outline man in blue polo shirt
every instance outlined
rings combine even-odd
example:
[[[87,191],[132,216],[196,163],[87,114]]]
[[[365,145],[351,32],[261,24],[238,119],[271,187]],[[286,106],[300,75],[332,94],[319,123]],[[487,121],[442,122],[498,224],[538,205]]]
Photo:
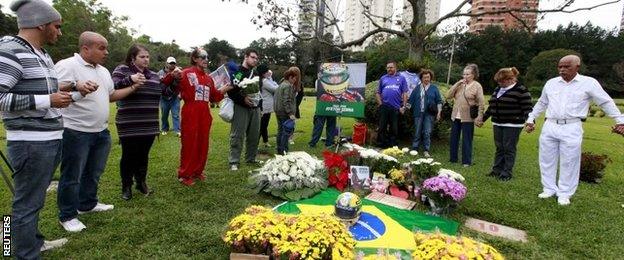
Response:
[[[397,74],[397,65],[395,61],[389,61],[386,66],[387,74],[381,77],[379,81],[379,86],[376,95],[377,103],[379,107],[380,117],[379,122],[378,145],[383,148],[389,147],[397,145],[398,123],[399,113],[403,114],[405,110],[405,104],[407,104],[407,95],[408,87],[405,78]],[[386,131],[390,123],[390,132]]]

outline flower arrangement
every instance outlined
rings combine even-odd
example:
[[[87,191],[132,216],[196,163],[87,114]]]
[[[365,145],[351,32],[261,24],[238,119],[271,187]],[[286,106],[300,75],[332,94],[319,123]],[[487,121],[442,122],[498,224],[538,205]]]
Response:
[[[478,242],[470,238],[464,237],[449,236],[438,232],[426,234],[426,233],[417,232],[415,235],[415,239],[417,247],[412,254],[412,259],[480,259],[503,260],[504,258],[496,249],[489,245],[484,243]]]
[[[277,197],[292,201],[310,197],[314,195],[327,187],[327,174],[323,162],[315,158],[304,152],[293,152],[286,155],[276,155],[276,157],[268,161],[260,168],[253,171],[253,173],[249,178],[249,184],[259,192],[263,191]]]
[[[400,157],[404,155],[405,153],[409,151],[409,149],[405,148],[406,151],[404,152],[401,148],[400,150],[397,146],[393,146],[393,147],[382,150],[381,153],[387,155],[394,157]]]
[[[438,172],[438,176],[441,177],[445,177],[463,183],[465,180],[465,178],[460,174],[451,170],[441,168]]]
[[[441,163],[437,162],[432,158],[422,158],[406,163],[403,166],[410,172],[412,180],[419,183],[426,179],[437,175],[441,167]]]
[[[589,152],[583,152],[581,155],[580,180],[587,182],[594,183],[598,183],[604,174],[604,169],[606,168],[607,164],[612,162],[610,158],[609,159],[607,155],[603,154],[600,155]]]
[[[342,192],[348,184],[349,176],[348,178],[349,170],[349,166],[347,162],[344,157],[337,153],[326,150],[323,153],[325,167],[326,167],[328,172],[328,176],[329,186],[334,187]]]
[[[399,168],[399,161],[394,157],[387,154],[381,153],[375,150],[362,147],[356,144],[349,143],[342,146],[349,150],[354,150],[358,152],[361,158],[364,165],[368,165],[371,169],[372,172],[378,172],[386,174],[393,168]]]
[[[259,206],[251,206],[242,214],[231,220],[223,237],[224,242],[231,247],[233,252],[259,254],[268,254],[278,259],[355,259],[354,250],[356,242],[343,224],[334,217],[326,214],[311,214],[289,215],[275,213],[267,208]]]
[[[405,170],[397,169],[391,169],[388,173],[390,179],[394,185],[400,186],[404,186],[406,183],[406,172]]]
[[[245,78],[237,84],[241,89],[242,87],[242,92],[247,95],[250,94],[254,94],[260,92],[259,87],[259,78],[260,77],[256,76],[250,79],[248,78]]]
[[[425,180],[420,191],[420,192],[428,197],[433,211],[435,213],[441,213],[435,210],[448,210],[452,207],[454,207],[465,198],[468,189],[460,182],[447,177],[436,176]]]

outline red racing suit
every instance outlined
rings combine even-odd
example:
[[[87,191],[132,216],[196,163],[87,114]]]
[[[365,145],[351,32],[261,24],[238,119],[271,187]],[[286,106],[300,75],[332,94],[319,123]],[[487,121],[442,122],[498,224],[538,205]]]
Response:
[[[203,70],[193,66],[183,70],[179,86],[181,97],[184,102],[181,114],[181,143],[180,166],[178,170],[178,177],[184,179],[197,179],[201,176],[207,160],[209,145],[209,138],[212,121],[212,117],[210,111],[210,102],[217,102],[223,99],[224,95],[216,89],[212,78]]]

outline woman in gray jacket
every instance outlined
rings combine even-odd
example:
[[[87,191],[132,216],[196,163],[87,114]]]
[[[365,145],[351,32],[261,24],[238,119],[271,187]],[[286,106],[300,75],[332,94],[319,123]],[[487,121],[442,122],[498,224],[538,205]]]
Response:
[[[290,67],[284,74],[284,79],[275,93],[274,100],[274,108],[278,122],[277,145],[277,153],[282,155],[288,152],[288,137],[293,132],[296,109],[296,93],[299,91],[301,83],[301,73],[298,67]]]
[[[270,147],[270,144],[268,142],[268,127],[271,115],[274,110],[273,108],[274,104],[274,94],[279,86],[272,78],[272,72],[265,63],[258,66],[258,72],[260,76],[260,85],[262,101],[262,114],[260,128],[260,135],[265,147]]]

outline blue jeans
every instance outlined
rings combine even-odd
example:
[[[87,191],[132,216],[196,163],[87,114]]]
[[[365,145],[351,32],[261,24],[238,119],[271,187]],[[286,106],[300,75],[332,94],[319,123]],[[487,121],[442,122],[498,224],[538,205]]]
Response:
[[[169,112],[171,111],[172,116],[173,128],[173,132],[180,133],[180,99],[176,96],[169,99],[162,97],[160,102],[161,112],[161,131],[170,131],[169,124]]]
[[[430,151],[431,137],[432,128],[433,124],[433,116],[426,113],[422,113],[420,117],[415,117],[414,120],[415,131],[412,146],[412,150],[418,150],[420,145],[421,141],[425,151]]]
[[[281,155],[286,154],[284,153],[288,152],[289,147],[289,140],[288,140],[291,133],[286,133],[286,132],[283,126],[284,122],[290,118],[288,117],[283,117],[277,116],[278,131],[277,134],[276,138],[277,148],[277,153]]]
[[[111,138],[108,129],[94,133],[83,132],[65,128],[63,135],[63,149],[60,169],[61,175],[59,182],[57,194],[57,202],[59,210],[59,220],[62,222],[70,220],[78,216],[77,210],[86,211],[93,209],[96,205],[98,201],[97,195],[99,179],[105,168],[108,156],[111,146]]]
[[[461,134],[462,144],[462,164],[472,164],[472,146],[474,130],[474,122],[463,122],[459,119],[454,119],[452,123],[451,131],[450,136],[450,162],[455,163],[458,161],[458,157],[459,141]]]
[[[314,147],[319,140],[323,130],[323,126],[326,125],[326,135],[325,146],[332,146],[333,144],[334,138],[336,134],[336,116],[316,116],[315,114],[314,119],[313,126],[313,131],[311,139],[308,146]]]
[[[19,259],[36,259],[40,258],[40,249],[43,244],[43,236],[38,230],[39,212],[43,207],[45,202],[46,190],[50,183],[52,177],[61,157],[62,140],[51,140],[49,141],[7,141],[8,158],[14,170],[13,178],[15,187],[15,194],[13,198],[12,209],[12,238],[15,248],[15,257]]]

